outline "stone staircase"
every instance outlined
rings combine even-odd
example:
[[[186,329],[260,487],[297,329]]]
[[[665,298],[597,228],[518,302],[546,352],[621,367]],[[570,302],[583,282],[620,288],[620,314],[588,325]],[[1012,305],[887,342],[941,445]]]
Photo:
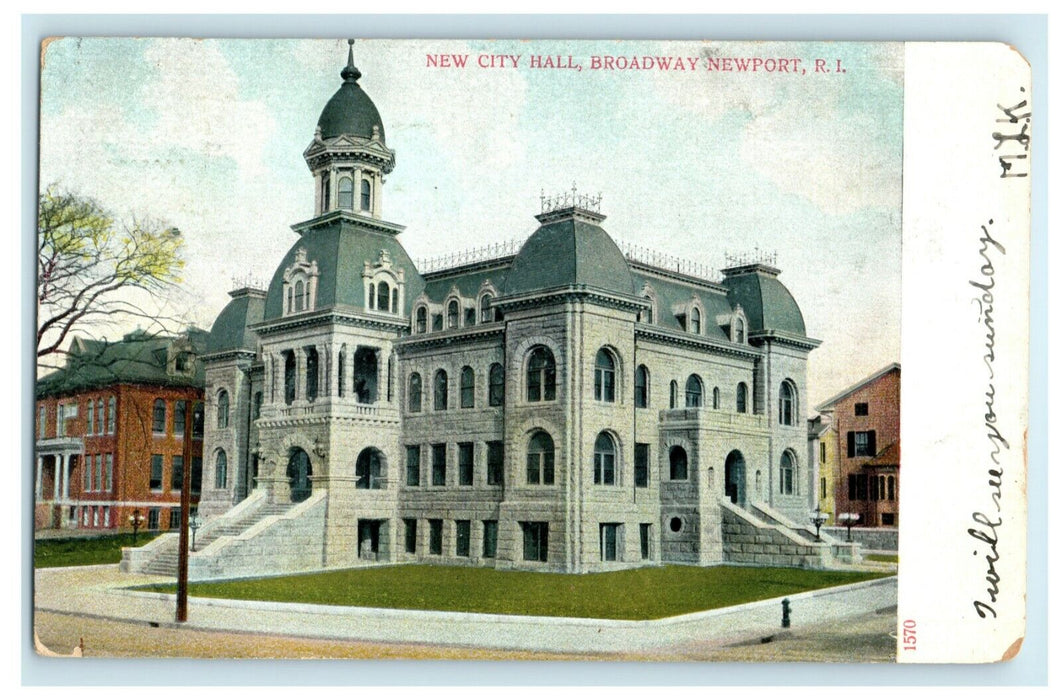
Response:
[[[723,519],[723,547],[724,561],[741,564],[821,569],[852,568],[862,563],[858,544],[842,542],[828,536],[815,540],[814,532],[788,521],[785,517],[762,504],[753,503],[744,509],[730,503],[729,499],[722,499],[720,503]]]
[[[217,525],[209,529],[201,536],[196,537],[196,551],[189,551],[190,567],[192,567],[191,559],[221,537],[235,537],[245,532],[258,523],[269,517],[282,515],[291,509],[292,504],[267,503],[263,506],[233,518],[222,518]],[[179,541],[176,535],[171,535],[173,542],[166,542],[165,548],[160,548],[156,555],[141,569],[142,573],[164,576],[176,576],[178,563],[178,549]]]

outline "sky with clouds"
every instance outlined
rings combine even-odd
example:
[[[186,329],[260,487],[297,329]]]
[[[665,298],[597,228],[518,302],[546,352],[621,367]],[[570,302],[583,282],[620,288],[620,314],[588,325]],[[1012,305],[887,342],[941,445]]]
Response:
[[[383,189],[383,218],[407,226],[400,239],[414,259],[525,237],[535,229],[540,195],[571,189],[603,195],[604,226],[613,237],[719,269],[728,253],[775,250],[782,279],[802,307],[809,335],[824,341],[811,355],[808,380],[811,405],[899,358],[903,65],[902,45],[886,43],[397,41],[365,40],[354,45],[362,86],[378,107],[397,162]],[[347,41],[127,39],[55,39],[45,50],[41,84],[40,181],[94,197],[118,215],[149,216],[179,227],[186,239],[185,297],[172,301],[195,323],[208,329],[227,300],[233,277],[267,279],[296,238],[289,226],[313,215],[313,180],[302,158],[323,106],[339,86]],[[590,70],[592,56],[699,58],[694,71]],[[800,58],[807,74],[704,70],[708,58]],[[429,68],[427,54],[469,54],[467,68]],[[582,71],[530,68],[534,54],[580,63]],[[479,68],[479,54],[520,56],[518,68]],[[825,59],[831,73],[815,73],[815,58]]]

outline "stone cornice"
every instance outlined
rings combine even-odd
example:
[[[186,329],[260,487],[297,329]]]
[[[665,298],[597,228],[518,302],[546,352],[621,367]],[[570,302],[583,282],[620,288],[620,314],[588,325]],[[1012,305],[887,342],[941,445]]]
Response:
[[[648,302],[637,297],[617,294],[585,285],[569,285],[564,287],[559,287],[534,291],[517,295],[504,296],[494,300],[493,305],[503,310],[529,308],[551,303],[562,303],[570,301],[586,301],[611,308],[637,312],[648,307]]]
[[[398,224],[356,214],[343,210],[335,209],[314,218],[292,225],[291,229],[301,236],[307,231],[327,225],[337,221],[347,223],[361,229],[396,236],[405,230],[405,226]]]
[[[330,308],[323,311],[311,313],[305,313],[274,319],[249,326],[253,330],[263,337],[298,328],[312,327],[332,324],[391,330],[401,334],[409,331],[409,319],[403,316],[399,316],[341,311],[334,308]]]
[[[500,336],[504,333],[505,323],[496,321],[486,324],[463,328],[432,332],[407,336],[394,342],[394,348],[400,356],[406,351],[457,344],[470,344]]]
[[[679,331],[672,330],[649,324],[638,323],[635,327],[635,337],[662,342],[668,344],[709,350],[716,353],[733,355],[750,359],[757,359],[763,356],[763,351],[758,348]]]
[[[806,350],[812,350],[820,346],[823,341],[790,333],[785,331],[773,330],[761,330],[763,331],[750,332],[748,335],[750,342],[754,340],[765,340]]]
[[[255,351],[244,349],[236,349],[203,354],[199,358],[202,362],[210,363],[233,359],[237,360],[244,359],[253,360],[257,354]]]

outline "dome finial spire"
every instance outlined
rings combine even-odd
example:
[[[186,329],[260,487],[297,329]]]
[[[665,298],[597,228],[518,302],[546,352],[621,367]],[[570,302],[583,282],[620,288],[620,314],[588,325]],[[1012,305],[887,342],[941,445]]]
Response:
[[[345,82],[355,82],[360,78],[362,74],[354,64],[353,57],[353,46],[356,40],[352,39],[348,39],[348,55],[347,64],[341,72],[341,76]]]

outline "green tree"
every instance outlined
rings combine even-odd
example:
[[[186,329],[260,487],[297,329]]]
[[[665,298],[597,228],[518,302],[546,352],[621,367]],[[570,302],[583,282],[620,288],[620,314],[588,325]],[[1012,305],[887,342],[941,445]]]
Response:
[[[160,322],[159,314],[149,301],[163,299],[178,286],[183,265],[183,240],[178,229],[165,227],[155,222],[140,220],[119,221],[95,200],[51,186],[39,195],[38,228],[38,309],[37,354],[38,362],[50,355],[61,353],[73,332],[89,332],[146,318],[152,325]]]

